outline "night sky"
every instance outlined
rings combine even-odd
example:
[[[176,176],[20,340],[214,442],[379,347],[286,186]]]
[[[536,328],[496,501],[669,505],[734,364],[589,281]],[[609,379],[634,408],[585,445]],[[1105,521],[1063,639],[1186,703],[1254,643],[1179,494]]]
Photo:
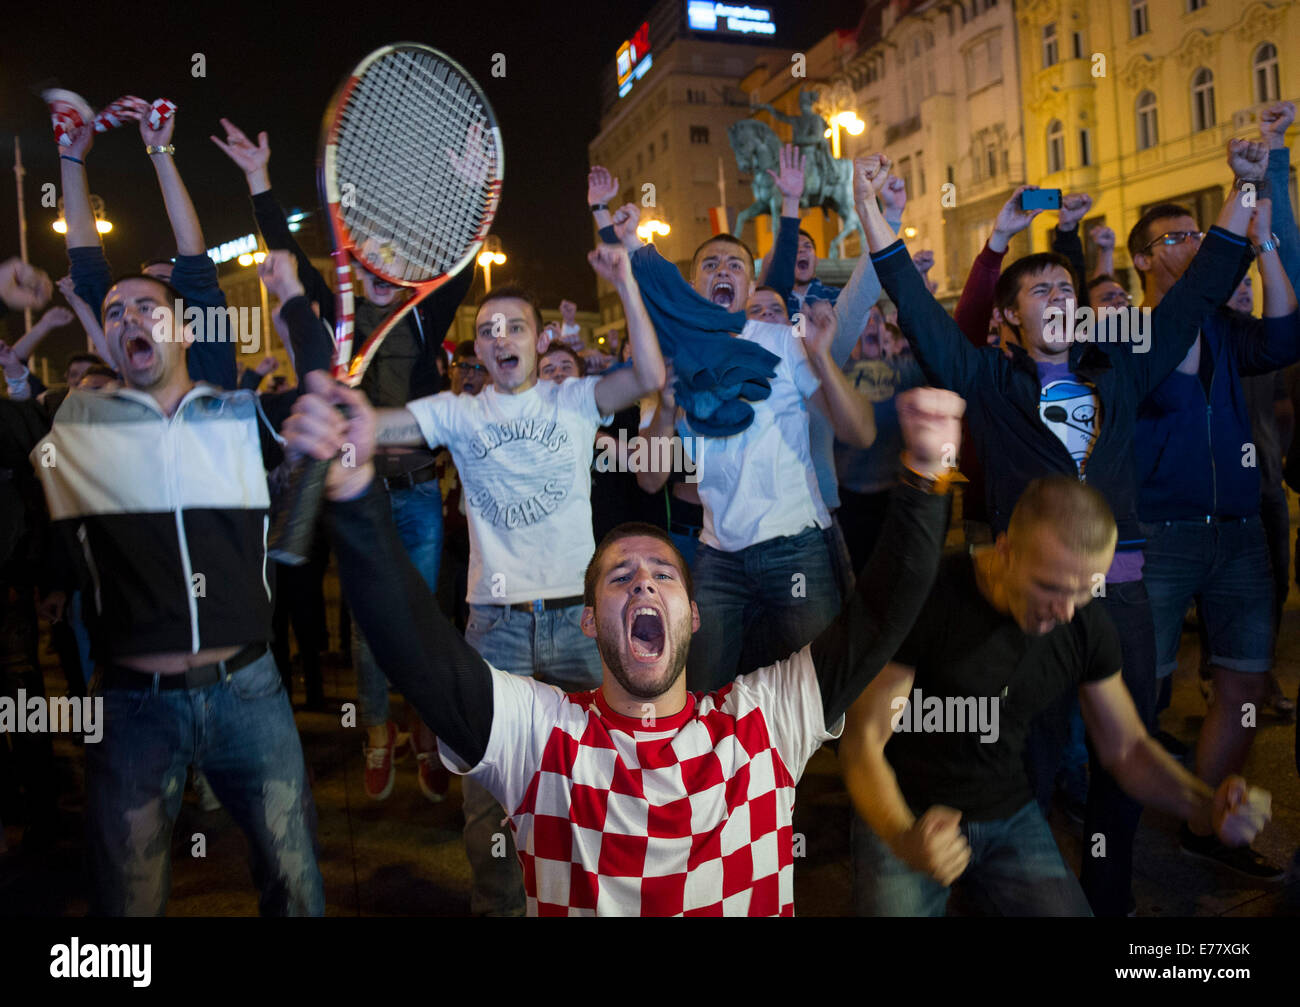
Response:
[[[207,139],[222,132],[218,119],[226,115],[252,137],[263,128],[270,134],[272,183],[283,206],[317,207],[314,169],[322,112],[341,78],[369,50],[400,39],[432,45],[458,60],[484,88],[502,126],[506,168],[503,198],[494,228],[510,259],[493,280],[524,283],[550,307],[566,296],[594,310],[596,285],[584,257],[592,235],[585,205],[586,148],[599,125],[598,76],[652,6],[652,0],[565,0],[553,3],[433,3],[288,4],[87,4],[33,5],[9,15],[0,45],[0,149],[5,185],[0,190],[0,254],[17,255],[19,245],[12,169],[14,133],[21,136],[30,259],[56,278],[67,272],[63,238],[50,228],[56,211],[40,207],[41,184],[59,181],[57,153],[40,89],[56,85],[81,93],[96,111],[123,93],[177,102],[176,158],[198,211],[208,247],[254,230],[243,174]],[[92,192],[102,197],[114,229],[105,240],[115,271],[132,272],[142,259],[175,253],[152,168],[134,125],[98,135],[87,163]],[[862,0],[764,0],[778,26],[778,45],[810,45],[832,29],[854,27],[861,13]],[[42,348],[59,362],[81,339],[65,328]],[[506,77],[491,77],[492,53],[506,54]],[[195,52],[206,56],[206,78],[190,73]]]

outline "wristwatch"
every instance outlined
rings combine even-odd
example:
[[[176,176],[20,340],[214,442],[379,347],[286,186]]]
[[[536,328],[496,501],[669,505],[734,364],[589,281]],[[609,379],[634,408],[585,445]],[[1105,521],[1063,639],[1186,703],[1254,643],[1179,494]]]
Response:
[[[1234,177],[1233,187],[1233,191],[1240,192],[1246,184],[1252,186],[1254,192],[1257,198],[1268,198],[1271,191],[1270,183],[1268,178],[1257,179],[1244,179],[1240,177]]]
[[[593,213],[603,210],[608,210],[608,207],[606,203],[596,203],[592,204],[589,204],[589,210]]]
[[[1275,233],[1271,233],[1268,239],[1257,245],[1252,245],[1251,248],[1256,257],[1266,253],[1275,252],[1278,247],[1279,238]]]
[[[146,151],[148,155],[161,154],[174,155],[175,149],[174,144],[169,144],[165,145],[146,145]]]

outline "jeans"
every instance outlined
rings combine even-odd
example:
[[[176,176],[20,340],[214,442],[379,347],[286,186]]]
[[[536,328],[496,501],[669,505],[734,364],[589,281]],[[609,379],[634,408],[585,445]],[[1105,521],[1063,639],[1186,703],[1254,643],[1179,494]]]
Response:
[[[710,692],[728,684],[736,675],[758,669],[790,656],[815,638],[838,614],[840,598],[824,531],[813,526],[793,536],[775,538],[735,552],[724,552],[700,543],[693,571],[701,625],[692,639],[688,657],[687,682],[689,690]]]
[[[529,675],[568,691],[585,691],[600,687],[603,668],[595,640],[582,635],[580,624],[582,605],[540,612],[518,612],[506,606],[471,605],[465,639],[490,665],[512,674]],[[471,912],[476,915],[522,915],[526,906],[522,875],[506,813],[494,797],[469,776],[462,779],[465,846],[472,871]]]
[[[406,489],[390,491],[389,498],[397,531],[410,558],[432,592],[436,595],[443,534],[442,498],[438,481],[431,480]],[[352,656],[357,678],[359,723],[363,727],[382,726],[389,718],[389,685],[354,619],[352,638]]]
[[[1273,640],[1273,584],[1267,540],[1259,516],[1223,521],[1168,521],[1141,525],[1146,539],[1144,576],[1150,598],[1156,633],[1157,675],[1168,676],[1175,668],[1185,614],[1193,598],[1199,596],[1210,647],[1210,664],[1232,671],[1262,673],[1272,670]]]
[[[1089,738],[1088,747],[1091,768],[1084,819],[1084,852],[1080,881],[1096,916],[1125,916],[1129,912],[1132,883],[1132,851],[1142,806],[1125,793],[1101,764]],[[1155,634],[1151,607],[1144,581],[1109,584],[1101,601],[1114,624],[1121,643],[1122,678],[1144,725],[1150,730],[1155,720],[1156,678]],[[1035,794],[1045,807],[1050,804],[1055,778],[1070,737],[1070,712],[1077,702],[1075,693],[1065,693],[1056,704],[1038,716],[1030,727],[1026,748],[1026,762]],[[1097,836],[1104,838],[1104,856],[1092,856],[1092,850]]]
[[[251,664],[207,687],[164,691],[95,689],[103,699],[103,740],[86,744],[87,833],[92,878],[91,915],[134,916],[163,915],[170,890],[172,832],[184,793],[187,766],[203,771],[216,794],[248,838],[253,878],[260,892],[259,907],[263,916],[323,915],[324,894],[315,845],[316,816],[299,737],[274,659],[269,652]]]
[[[1080,886],[1060,856],[1054,838],[1035,801],[1031,801],[1007,819],[960,823],[960,829],[971,847],[971,859],[961,879],[991,916],[1091,916]],[[904,862],[855,814],[851,826],[854,895],[857,914],[864,916],[944,916],[950,889],[927,875],[915,871]]]

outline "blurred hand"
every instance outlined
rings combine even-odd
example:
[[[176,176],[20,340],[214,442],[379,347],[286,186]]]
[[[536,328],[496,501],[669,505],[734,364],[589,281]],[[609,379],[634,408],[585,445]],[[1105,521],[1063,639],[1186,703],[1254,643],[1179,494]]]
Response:
[[[1247,238],[1253,244],[1258,245],[1268,240],[1272,236],[1271,219],[1271,199],[1261,198],[1257,202],[1248,225]]]
[[[577,305],[573,302],[567,299],[560,302],[560,310],[563,321],[569,325],[576,324],[576,317]]]
[[[945,886],[951,885],[964,871],[969,864],[971,853],[969,844],[959,828],[961,812],[946,806],[933,805],[909,829],[897,838],[894,848],[899,857],[916,871],[926,874]]]
[[[912,260],[918,271],[924,276],[934,266],[934,251],[926,249],[919,251],[912,256]]]
[[[1249,786],[1244,778],[1237,776],[1226,777],[1216,790],[1213,803],[1212,820],[1215,833],[1224,844],[1230,847],[1237,847],[1249,845],[1271,819],[1271,795],[1265,790]]]
[[[263,261],[257,266],[258,273],[270,294],[274,295],[282,305],[295,297],[304,294],[304,288],[298,276],[296,258],[289,252],[283,249],[269,251]]]
[[[85,123],[69,130],[67,136],[70,142],[65,146],[58,146],[57,150],[60,155],[68,155],[84,161],[93,144],[94,136],[93,124]]]
[[[837,320],[834,308],[828,300],[811,300],[805,302],[803,313],[804,318],[803,336],[807,351],[810,355],[816,354],[828,357],[837,329]]]
[[[897,221],[902,220],[902,216],[907,200],[907,194],[904,181],[900,177],[890,174],[878,194],[885,211],[886,220]]]
[[[1058,230],[1070,231],[1074,229],[1092,207],[1093,203],[1091,196],[1085,193],[1063,195],[1058,216]]]
[[[1285,145],[1285,135],[1287,130],[1294,121],[1296,113],[1295,105],[1291,102],[1276,102],[1267,107],[1260,113],[1260,129],[1262,141],[1271,149],[1282,149]]]
[[[639,247],[641,242],[636,232],[640,216],[639,207],[634,203],[626,203],[612,214],[612,225],[616,234],[624,248]]]
[[[322,371],[311,371],[305,378],[306,393],[298,398],[282,429],[290,452],[295,457],[307,456],[323,460],[333,460],[326,478],[326,495],[330,500],[349,499],[362,494],[374,478],[373,458],[375,448],[376,424],[374,411],[362,393],[335,381]],[[344,406],[349,414],[344,416],[336,406]]]
[[[1266,176],[1268,149],[1266,143],[1234,138],[1229,141],[1227,147],[1227,161],[1236,178],[1253,181],[1262,181]]]
[[[264,377],[276,370],[279,363],[276,357],[268,354],[254,367],[254,371],[261,376]]]
[[[230,120],[223,118],[219,120],[226,134],[226,142],[213,135],[209,138],[247,175],[267,169],[271,153],[267,134],[264,130],[258,134],[258,142],[255,147],[244,133]]]
[[[608,205],[610,201],[616,198],[620,190],[619,180],[610,174],[608,170],[602,166],[594,166],[589,171],[588,178],[587,201],[589,206],[602,203]]]
[[[961,442],[961,419],[966,407],[965,400],[954,392],[932,387],[918,387],[901,394],[897,398],[897,406],[908,465],[916,471],[929,476],[936,476],[946,469],[945,459],[955,459],[956,451]]]
[[[75,317],[73,312],[68,308],[56,305],[47,309],[40,319],[40,323],[51,329],[60,327],[71,323]]]
[[[1033,210],[1025,211],[1020,208],[1020,196],[1022,192],[1039,189],[1037,185],[1022,185],[1015,190],[1000,210],[995,220],[994,232],[1008,239],[1027,228],[1041,210]]]
[[[1116,241],[1116,236],[1113,229],[1104,225],[1095,225],[1089,232],[1089,238],[1099,249],[1110,251],[1114,249]]]
[[[40,309],[50,300],[53,288],[49,276],[43,271],[23,262],[19,257],[13,257],[0,264],[0,298],[11,310]]]
[[[621,287],[631,282],[632,274],[627,250],[620,245],[610,245],[602,243],[588,253],[587,260],[597,275],[616,287]]]
[[[784,144],[779,151],[779,173],[767,168],[767,172],[773,179],[777,188],[785,197],[799,199],[803,193],[805,177],[802,154],[799,148],[791,144]]]

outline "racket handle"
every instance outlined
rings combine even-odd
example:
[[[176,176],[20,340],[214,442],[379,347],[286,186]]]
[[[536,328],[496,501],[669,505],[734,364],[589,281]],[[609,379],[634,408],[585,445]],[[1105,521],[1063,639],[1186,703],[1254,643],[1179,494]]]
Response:
[[[307,561],[312,550],[316,526],[322,507],[325,480],[331,461],[304,456],[291,471],[273,522],[268,544],[268,554],[274,561],[292,566],[299,566]]]

